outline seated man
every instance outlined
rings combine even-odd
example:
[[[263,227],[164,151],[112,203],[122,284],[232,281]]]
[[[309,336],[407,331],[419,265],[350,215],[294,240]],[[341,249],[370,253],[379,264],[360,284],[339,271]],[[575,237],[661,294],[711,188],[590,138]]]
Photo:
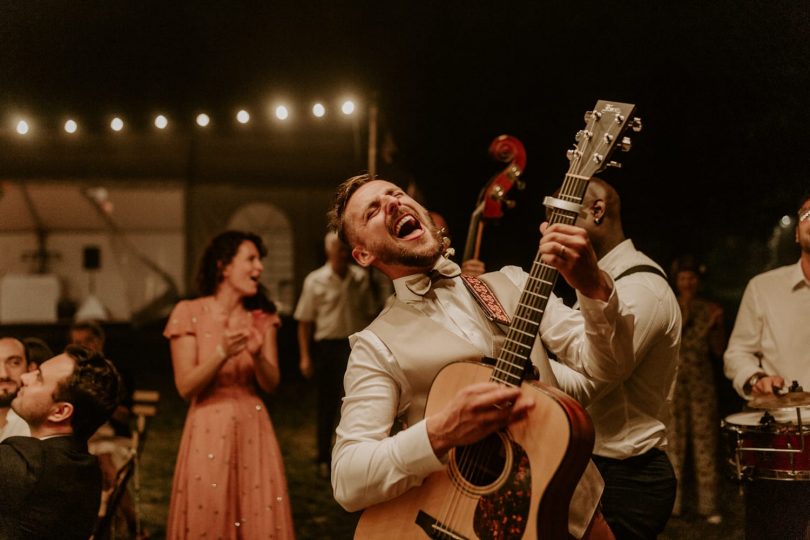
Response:
[[[92,532],[99,508],[101,489],[101,474],[97,460],[87,452],[87,440],[110,416],[120,400],[120,378],[114,366],[101,355],[76,346],[69,346],[64,353],[47,360],[36,370],[22,375],[22,386],[12,404],[12,408],[30,427],[32,437],[11,437],[0,444],[0,537],[6,540],[52,538],[86,540]]]
[[[12,436],[27,436],[31,434],[26,423],[11,410],[11,403],[15,398],[21,386],[21,377],[28,369],[29,365],[26,346],[19,340],[12,337],[1,337],[0,342],[0,442]]]

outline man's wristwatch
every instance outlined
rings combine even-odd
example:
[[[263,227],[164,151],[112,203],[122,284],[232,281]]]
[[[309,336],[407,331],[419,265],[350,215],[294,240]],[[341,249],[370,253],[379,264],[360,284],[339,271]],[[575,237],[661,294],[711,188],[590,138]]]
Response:
[[[743,386],[743,389],[746,394],[750,394],[753,388],[760,379],[767,376],[767,374],[763,372],[757,372],[750,377]]]

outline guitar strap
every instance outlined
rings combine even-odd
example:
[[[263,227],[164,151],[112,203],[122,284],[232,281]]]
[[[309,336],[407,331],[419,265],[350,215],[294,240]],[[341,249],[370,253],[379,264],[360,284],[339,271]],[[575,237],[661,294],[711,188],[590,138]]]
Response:
[[[461,274],[461,277],[466,287],[481,308],[488,319],[501,325],[509,326],[511,319],[497,298],[486,283],[474,276],[467,274]]]
[[[466,286],[478,303],[487,318],[499,325],[504,334],[495,337],[495,355],[499,353],[509,329],[510,318],[508,313],[514,313],[522,291],[504,274],[500,272],[489,272],[481,275],[481,279],[463,274],[461,276]],[[559,388],[559,384],[549,362],[549,354],[541,340],[539,344],[532,348],[531,359],[533,365],[540,380],[553,387]],[[501,302],[507,305],[506,310]]]

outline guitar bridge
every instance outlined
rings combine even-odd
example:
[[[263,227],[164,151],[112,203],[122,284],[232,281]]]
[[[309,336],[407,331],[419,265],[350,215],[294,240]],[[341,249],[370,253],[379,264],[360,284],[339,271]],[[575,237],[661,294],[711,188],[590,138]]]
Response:
[[[469,540],[464,536],[454,531],[420,509],[415,522],[427,535],[430,538],[438,540]]]

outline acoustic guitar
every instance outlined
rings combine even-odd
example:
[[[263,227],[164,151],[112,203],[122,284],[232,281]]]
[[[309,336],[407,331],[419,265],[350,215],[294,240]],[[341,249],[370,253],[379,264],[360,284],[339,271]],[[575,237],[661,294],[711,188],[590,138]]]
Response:
[[[542,263],[539,249],[509,327],[504,344],[494,366],[471,362],[451,363],[439,372],[428,395],[426,416],[442,409],[462,387],[478,382],[494,381],[531,394],[536,404],[528,417],[474,444],[451,449],[447,466],[443,470],[428,476],[421,485],[413,488],[396,498],[370,507],[362,514],[355,533],[355,539],[507,539],[517,538],[558,540],[568,538],[568,509],[573,492],[590,458],[594,439],[593,427],[587,413],[577,401],[549,385],[527,379],[527,374],[532,373],[530,355],[541,321],[558,274],[555,268]],[[577,134],[575,147],[568,152],[570,166],[557,197],[546,197],[545,204],[550,210],[550,223],[575,223],[590,177],[608,166],[610,155],[617,146],[629,150],[629,139],[620,136],[626,128],[640,129],[640,120],[631,117],[634,105],[600,100],[586,115],[586,127]]]

